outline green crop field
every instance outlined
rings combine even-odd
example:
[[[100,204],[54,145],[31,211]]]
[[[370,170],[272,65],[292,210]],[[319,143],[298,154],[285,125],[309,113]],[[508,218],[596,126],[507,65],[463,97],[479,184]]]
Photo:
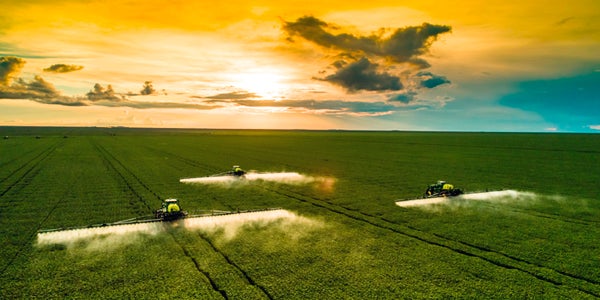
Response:
[[[540,298],[600,298],[600,135],[560,134],[291,131],[195,130],[104,128],[0,128],[0,191],[0,299],[146,299],[169,298],[213,299],[299,299]],[[158,233],[141,233],[118,236],[108,235],[44,245],[38,243],[38,230],[113,222],[150,214],[167,198],[177,198],[187,211],[283,208],[298,217],[242,224],[208,230],[167,225]],[[395,201],[421,197],[427,185],[443,178],[468,192],[509,189],[522,192],[518,198],[483,201],[454,201],[446,204],[409,208],[396,206]],[[315,180],[298,184],[260,181],[226,185],[182,184],[178,179],[207,176],[229,170],[234,163],[259,172],[297,172]]]

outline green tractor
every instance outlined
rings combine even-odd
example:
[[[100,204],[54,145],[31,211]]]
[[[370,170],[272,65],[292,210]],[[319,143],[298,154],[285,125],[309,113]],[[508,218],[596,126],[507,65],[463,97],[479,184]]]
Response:
[[[424,194],[424,198],[439,197],[448,197],[457,196],[463,194],[463,191],[459,189],[454,187],[453,185],[440,180],[437,183],[429,185],[425,193]]]
[[[155,218],[164,221],[171,221],[181,219],[187,217],[187,212],[183,211],[179,205],[178,199],[167,199],[163,201],[161,208],[155,211]]]
[[[239,177],[244,175],[247,173],[238,165],[234,165],[232,168],[232,169],[228,174]]]

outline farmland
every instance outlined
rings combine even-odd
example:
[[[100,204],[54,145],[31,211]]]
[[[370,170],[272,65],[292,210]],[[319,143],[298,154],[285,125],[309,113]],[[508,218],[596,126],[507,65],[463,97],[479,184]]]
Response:
[[[99,128],[33,128],[3,127],[0,133],[9,138],[0,141],[0,299],[62,298],[111,299],[134,298],[269,299],[460,298],[600,298],[600,212],[600,135],[577,134],[440,133],[414,132],[262,131]],[[109,236],[67,244],[37,246],[37,230],[112,222],[150,214],[167,198],[177,198],[188,211],[281,208],[296,214],[302,221],[285,220],[247,224],[228,235],[225,229],[213,231],[169,227],[159,234],[140,234],[115,240]],[[512,189],[534,195],[511,200],[462,202],[425,208],[404,208],[394,205],[395,200],[420,197],[427,185],[443,178],[468,191]],[[334,181],[294,184],[260,181],[232,186],[181,184],[179,178],[207,176],[228,170],[234,164],[262,172],[293,172]]]

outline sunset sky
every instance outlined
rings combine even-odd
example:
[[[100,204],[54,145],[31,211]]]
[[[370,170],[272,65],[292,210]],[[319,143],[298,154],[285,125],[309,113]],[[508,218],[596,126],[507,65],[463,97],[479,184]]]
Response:
[[[175,0],[171,1],[103,0],[76,1],[0,0],[0,126],[34,125],[45,126],[120,126],[145,127],[400,130],[576,132],[600,132],[600,0],[460,1],[353,1],[207,1]]]

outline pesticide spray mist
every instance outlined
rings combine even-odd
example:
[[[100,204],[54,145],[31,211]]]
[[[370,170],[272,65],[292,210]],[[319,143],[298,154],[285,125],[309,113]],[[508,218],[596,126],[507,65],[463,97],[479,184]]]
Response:
[[[296,172],[263,173],[249,172],[243,176],[238,177],[236,176],[218,176],[208,177],[188,178],[180,179],[180,182],[190,184],[214,184],[226,186],[232,186],[240,184],[244,184],[263,181],[264,182],[271,182],[295,185],[317,183],[331,185],[336,181],[330,177],[317,177],[300,174]]]
[[[307,229],[323,226],[320,222],[301,216],[296,215],[292,212],[282,209],[274,210],[249,212],[238,214],[234,214],[196,218],[185,219],[184,224],[185,228],[191,230],[199,230],[210,233],[220,232],[223,238],[228,241],[236,237],[245,226],[261,227],[274,226],[278,226],[284,229],[287,227],[299,225]]]
[[[114,248],[130,244],[136,242],[141,236],[152,236],[164,231],[163,225],[158,222],[153,223],[145,223],[118,225],[102,227],[97,227],[56,231],[41,233],[37,234],[37,246],[64,245],[68,249],[74,248],[80,246],[87,250],[96,250]]]
[[[523,192],[512,190],[503,190],[501,191],[483,192],[479,193],[465,194],[455,197],[441,197],[420,199],[401,201],[397,201],[396,205],[403,207],[414,207],[427,206],[435,204],[448,204],[462,200],[483,201],[502,201],[525,200],[531,200],[536,198],[536,194],[529,192]]]
[[[318,226],[319,222],[297,215],[292,212],[282,209],[248,212],[190,218],[186,218],[178,222],[155,222],[109,226],[37,233],[37,246],[41,247],[45,246],[62,245],[69,249],[82,249],[90,251],[107,250],[142,241],[143,237],[152,236],[165,232],[167,229],[177,227],[186,230],[199,230],[207,232],[222,232],[225,239],[230,240],[234,238],[244,226],[267,226],[275,224],[282,226],[292,224],[304,226],[308,228]]]

